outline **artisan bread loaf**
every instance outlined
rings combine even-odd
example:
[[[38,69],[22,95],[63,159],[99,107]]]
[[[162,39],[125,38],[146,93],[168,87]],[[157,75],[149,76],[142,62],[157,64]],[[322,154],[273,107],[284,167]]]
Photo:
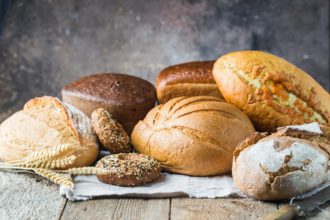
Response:
[[[95,162],[98,154],[98,146],[95,135],[93,132],[90,120],[87,116],[77,109],[70,105],[62,102],[58,98],[44,96],[46,97],[35,98],[27,102],[22,110],[15,113],[0,125],[0,160],[7,162],[23,159],[30,153],[47,149],[62,144],[69,144],[75,146],[73,154],[76,158],[75,162],[69,166],[64,168],[85,166],[90,165]]]
[[[136,151],[150,156],[159,161],[164,170],[171,172],[196,176],[205,176],[222,174],[230,172],[232,163],[232,154],[236,145],[242,140],[254,132],[253,126],[247,116],[234,106],[223,102],[219,99],[211,96],[196,96],[194,97],[179,97],[157,106],[148,113],[144,120],[139,122],[135,127],[131,137],[132,143]]]
[[[156,87],[158,102],[163,103],[173,98],[183,96],[214,96],[219,98],[223,98],[213,78],[212,71],[213,65],[215,61],[197,61],[175,65],[168,67],[162,70],[159,74],[156,81]]]
[[[154,107],[156,100],[156,94],[154,86],[150,83],[140,78],[123,74],[106,73],[102,74],[97,74],[85,77],[66,85],[62,90],[62,95],[63,101],[73,105],[90,117],[92,112],[93,111],[99,108],[105,108],[119,123],[123,125],[124,129],[130,134],[136,123],[145,116],[150,109]]]
[[[270,131],[274,130],[278,127],[294,124],[300,124],[312,122],[330,123],[330,94],[318,84],[311,76],[292,64],[281,58],[271,54],[259,51],[240,51],[230,53],[220,57],[216,62],[213,69],[214,78],[220,90],[226,101],[236,106],[246,113],[254,124],[257,130],[266,131]]]
[[[241,143],[234,152],[234,157],[232,173],[235,185],[243,192],[259,200],[277,200],[288,199],[311,190],[327,180],[327,174],[329,158],[328,152],[330,145],[329,139],[323,134],[288,127],[281,129],[277,132],[271,135],[264,133],[256,133]]]

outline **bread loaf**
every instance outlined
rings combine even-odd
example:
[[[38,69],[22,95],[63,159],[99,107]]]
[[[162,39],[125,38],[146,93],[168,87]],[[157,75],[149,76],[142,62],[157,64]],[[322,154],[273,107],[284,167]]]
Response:
[[[22,110],[15,113],[0,125],[0,159],[6,162],[18,160],[22,159],[30,153],[43,150],[62,144],[71,144],[75,146],[73,154],[77,157],[74,163],[67,167],[63,167],[63,169],[73,167],[88,166],[95,162],[98,154],[98,146],[95,135],[93,132],[90,120],[87,116],[77,109],[70,105],[62,102],[58,98],[44,96],[40,98],[33,99],[27,102]]]
[[[216,62],[213,69],[214,78],[220,90],[226,101],[236,106],[246,113],[254,124],[257,130],[266,131],[270,131],[274,130],[278,127],[287,125],[308,123],[314,121],[322,123],[330,123],[330,94],[324,89],[310,76],[302,70],[281,58],[271,54],[259,51],[241,51],[230,53],[220,57]]]
[[[209,96],[197,96],[193,97],[183,97],[175,98],[161,105],[157,106],[148,113],[144,120],[139,122],[135,127],[131,137],[132,143],[136,151],[150,156],[159,161],[163,169],[170,172],[185,174],[196,176],[205,176],[222,174],[230,172],[232,163],[232,154],[236,145],[246,137],[254,132],[253,126],[247,116],[234,106],[223,102],[217,98]]]
[[[163,103],[173,98],[183,96],[212,96],[222,98],[222,97],[212,75],[212,71],[213,65],[215,61],[197,61],[175,65],[168,67],[162,70],[159,74],[156,81],[157,86],[156,87],[158,102]]]
[[[93,111],[99,108],[104,108],[121,124],[129,135],[137,122],[141,119],[143,119],[149,110],[154,107],[156,100],[156,94],[154,86],[150,83],[140,78],[123,74],[105,73],[103,74],[97,74],[85,77],[66,85],[62,90],[62,95],[63,101],[73,105],[90,117],[92,112]]]
[[[243,192],[259,200],[277,200],[288,199],[311,190],[327,180],[327,174],[329,158],[328,152],[330,145],[330,140],[323,134],[307,131],[297,129],[298,125],[296,128],[283,128],[271,135],[257,133],[243,141],[234,152],[234,157],[232,173],[235,185]]]

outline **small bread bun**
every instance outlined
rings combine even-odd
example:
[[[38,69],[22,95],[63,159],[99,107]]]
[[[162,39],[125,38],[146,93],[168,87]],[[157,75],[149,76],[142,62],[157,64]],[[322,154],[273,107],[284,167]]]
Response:
[[[104,109],[100,108],[93,111],[91,115],[91,120],[93,128],[100,141],[104,147],[112,153],[127,153],[132,151],[132,149],[129,136],[123,128],[122,125],[117,122],[109,112]]]
[[[260,200],[278,200],[289,199],[293,197],[309,191],[323,183],[327,180],[327,168],[329,160],[329,156],[326,150],[330,148],[330,141],[322,134],[299,130],[287,127],[281,129],[277,132],[271,135],[264,133],[256,133],[249,137],[238,146],[234,153],[233,167],[232,172],[234,183],[240,190],[250,196]]]
[[[156,87],[158,102],[161,103],[167,102],[170,99],[182,96],[204,96],[202,95],[218,97],[222,99],[222,96],[213,78],[212,71],[213,65],[215,61],[196,61],[194,62],[184,63],[170,66],[162,70],[159,74],[156,81]]]
[[[271,54],[259,51],[239,51],[230,53],[220,57],[214,65],[213,74],[215,80],[222,94],[227,102],[232,104],[239,108],[247,114],[255,126],[258,131],[274,131],[278,127],[289,125],[314,122],[325,123],[330,123],[330,94],[310,76],[302,70],[292,64],[281,58]]]
[[[254,128],[247,116],[234,106],[224,102],[217,98],[209,96],[196,96],[192,97],[183,97],[175,98],[163,104],[157,106],[147,114],[144,120],[139,122],[135,127],[131,137],[132,143],[136,151],[152,157],[159,161],[163,169],[170,172],[190,175],[195,176],[207,176],[223,174],[231,171],[232,163],[232,154],[237,144],[248,136],[254,132]]]
[[[96,174],[97,178],[102,182],[109,184],[123,186],[133,186],[142,185],[153,182],[161,176],[161,169],[159,163],[155,160],[150,157],[141,154],[131,153],[125,154],[116,154],[107,156],[98,161],[95,168],[100,168],[109,172],[104,172],[100,174]]]
[[[62,96],[63,100],[79,109],[90,117],[92,112],[96,109],[103,108],[113,115],[113,116],[124,128],[129,135],[131,133],[136,123],[141,119],[143,119],[149,110],[154,107],[156,100],[156,94],[154,86],[147,81],[137,77],[124,74],[112,73],[103,73],[101,74],[97,74],[84,77],[68,84],[62,89]]]

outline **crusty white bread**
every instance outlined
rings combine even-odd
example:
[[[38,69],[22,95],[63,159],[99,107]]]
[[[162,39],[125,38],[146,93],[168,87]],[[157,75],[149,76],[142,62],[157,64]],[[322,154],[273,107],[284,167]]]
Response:
[[[82,112],[70,105],[62,102],[58,99],[53,97],[45,96],[39,98],[35,98],[27,102],[22,110],[18,111],[6,120],[0,126],[0,159],[3,161],[12,161],[21,159],[27,156],[29,153],[50,148],[62,144],[71,144],[76,146],[74,154],[77,158],[74,163],[70,167],[86,166],[95,162],[98,154],[98,146],[95,135],[92,129],[90,119]]]

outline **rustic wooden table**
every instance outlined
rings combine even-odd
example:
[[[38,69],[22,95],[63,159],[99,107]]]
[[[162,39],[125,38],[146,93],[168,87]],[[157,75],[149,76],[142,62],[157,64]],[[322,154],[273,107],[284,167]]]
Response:
[[[159,199],[109,198],[79,202],[71,202],[61,197],[57,186],[40,177],[30,174],[17,174],[0,172],[0,220],[11,219],[77,219],[81,220],[86,219],[155,219],[159,220],[166,219],[259,219],[264,215],[277,209],[282,204],[255,201],[250,199],[234,198],[210,199],[193,199],[185,198]],[[315,213],[315,215],[307,219],[330,219],[330,205],[326,204],[321,210]]]

